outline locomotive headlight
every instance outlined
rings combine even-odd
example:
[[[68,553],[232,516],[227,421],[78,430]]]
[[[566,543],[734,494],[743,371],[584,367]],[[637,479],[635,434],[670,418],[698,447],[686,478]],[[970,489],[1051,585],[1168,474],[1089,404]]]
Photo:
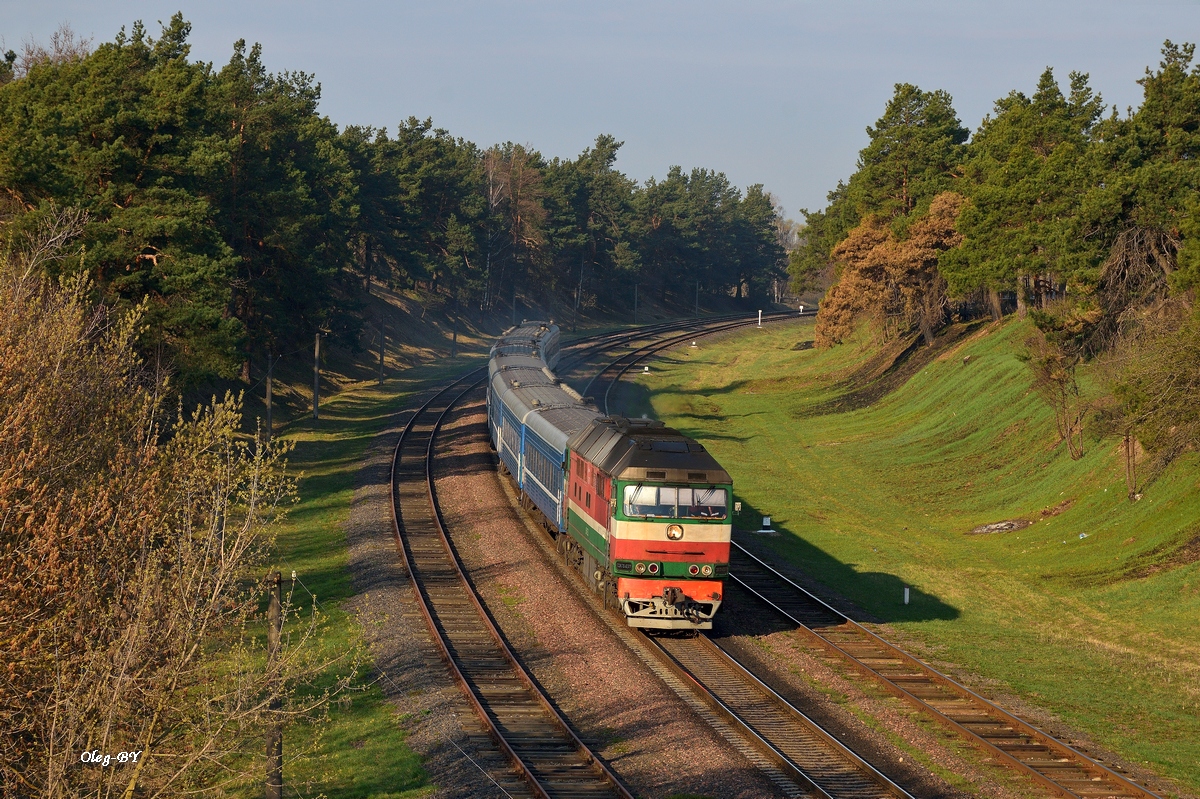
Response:
[[[670,540],[677,541],[683,537],[684,533],[682,525],[676,524],[671,524],[667,526],[666,532],[667,536]]]
[[[713,574],[713,566],[706,564],[701,567],[701,572],[703,576],[708,577]]]
[[[695,576],[700,573],[700,567],[694,564],[691,564],[688,569],[690,575]]]
[[[635,566],[634,570],[639,574],[643,574],[646,570],[646,564],[639,562]]]
[[[656,563],[649,563],[648,570],[651,575],[656,575],[659,571],[659,565]]]

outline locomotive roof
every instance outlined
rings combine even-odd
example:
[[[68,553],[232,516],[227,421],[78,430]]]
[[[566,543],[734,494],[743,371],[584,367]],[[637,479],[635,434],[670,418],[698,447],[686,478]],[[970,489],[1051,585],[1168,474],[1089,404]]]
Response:
[[[690,483],[732,483],[731,477],[702,445],[674,429],[666,427],[661,421],[609,416],[596,418],[572,437],[569,446],[603,471],[620,480],[645,480]]]

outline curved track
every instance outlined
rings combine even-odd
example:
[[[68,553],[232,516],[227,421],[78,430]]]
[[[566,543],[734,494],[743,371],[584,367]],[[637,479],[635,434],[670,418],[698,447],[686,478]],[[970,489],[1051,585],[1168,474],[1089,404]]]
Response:
[[[463,395],[479,384],[480,370],[475,370],[438,393],[411,418],[398,441],[392,466],[392,498],[396,540],[407,569],[413,580],[420,608],[440,653],[477,716],[535,797],[613,797],[632,799],[632,795],[602,761],[579,739],[514,656],[472,588],[449,541],[436,504],[432,478],[433,441],[446,413]]]
[[[597,382],[605,389],[600,406],[605,414],[611,413],[609,405],[612,391],[626,372],[642,360],[667,348],[692,338],[705,337],[729,330],[748,326],[753,323],[742,317],[732,317],[727,320],[722,319],[663,341],[651,342],[622,355],[606,365],[592,377],[580,393],[586,396]],[[798,318],[801,314],[790,312],[779,312],[763,315],[762,322],[779,321],[790,318]]]
[[[730,579],[803,630],[828,651],[857,667],[896,695],[909,700],[1004,763],[1027,776],[1056,795],[1081,799],[1160,799],[1119,772],[1002,709],[906,653],[829,606],[735,543],[732,547]],[[703,636],[704,643],[688,648],[666,639],[654,641],[673,666],[709,694],[708,702],[758,738],[779,756],[809,777],[822,771],[788,754],[806,723],[817,737],[826,734],[724,651]],[[610,374],[604,405],[607,413],[610,392],[623,375],[640,361],[681,340],[647,344],[606,366],[594,380]],[[905,795],[900,788],[861,771],[864,786],[850,788],[846,781],[830,783],[830,796]],[[824,773],[839,774],[825,766]],[[780,720],[790,716],[790,726]]]
[[[830,799],[911,799],[911,795],[833,737],[702,634],[693,636],[650,636],[639,634],[640,641],[706,705],[743,734],[782,774],[814,796]],[[686,340],[745,326],[747,322],[732,322],[649,343],[619,357],[601,369],[587,386],[585,392],[598,382],[604,387],[603,409],[607,414],[612,391],[625,373],[643,359]],[[792,318],[795,314],[777,314],[764,317],[763,322]]]
[[[418,604],[437,647],[452,676],[498,749],[534,797],[633,797],[613,772],[582,742],[511,651],[466,576],[445,528],[438,505],[432,472],[434,442],[444,418],[460,399],[486,381],[486,367],[472,370],[438,392],[411,417],[396,444],[391,467],[391,496],[395,542],[413,582]],[[720,329],[750,323],[743,321],[675,322],[568,343],[577,355],[683,329],[696,336],[712,325]]]
[[[730,579],[791,622],[829,653],[845,660],[884,685],[892,693],[911,702],[989,752],[993,756],[1061,796],[1085,799],[1157,799],[1156,795],[1119,773],[1002,709],[891,644],[799,586],[734,541],[731,552]]]

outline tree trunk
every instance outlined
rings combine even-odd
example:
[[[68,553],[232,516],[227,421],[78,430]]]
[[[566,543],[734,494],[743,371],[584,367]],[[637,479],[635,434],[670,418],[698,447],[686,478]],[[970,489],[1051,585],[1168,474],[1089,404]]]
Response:
[[[987,288],[987,300],[991,317],[993,321],[1000,321],[1002,318],[1001,298],[998,290],[992,287]]]
[[[364,289],[369,296],[371,292],[372,253],[371,241],[369,237],[365,237],[363,247],[363,257]]]
[[[934,332],[930,323],[927,317],[923,316],[920,322],[920,330],[927,347],[932,347],[934,344]]]
[[[1028,278],[1024,275],[1019,275],[1017,279],[1016,290],[1017,312],[1019,318],[1024,319],[1027,315],[1027,301],[1026,297]]]

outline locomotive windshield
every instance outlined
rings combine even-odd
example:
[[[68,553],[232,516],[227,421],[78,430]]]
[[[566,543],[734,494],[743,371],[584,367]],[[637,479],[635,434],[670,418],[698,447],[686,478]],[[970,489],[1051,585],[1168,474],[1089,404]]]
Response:
[[[727,493],[725,488],[698,488],[638,485],[624,487],[624,512],[626,516],[665,518],[684,518],[725,519],[727,511]]]

